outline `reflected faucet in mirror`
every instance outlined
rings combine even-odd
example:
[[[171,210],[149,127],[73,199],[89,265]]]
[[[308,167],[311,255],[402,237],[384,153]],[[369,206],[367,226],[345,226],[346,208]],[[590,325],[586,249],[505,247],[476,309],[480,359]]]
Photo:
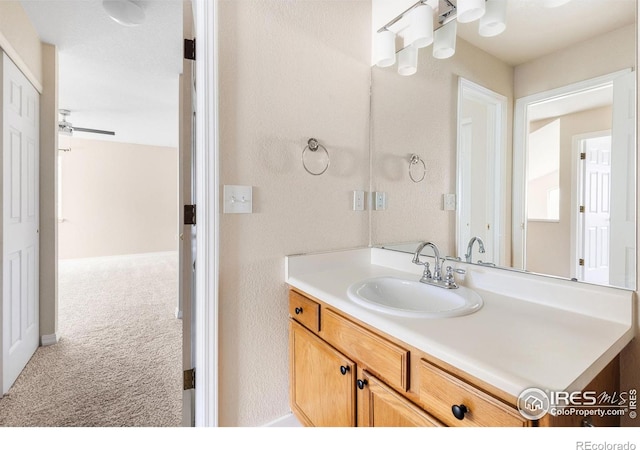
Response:
[[[472,258],[473,246],[477,240],[478,244],[479,250],[478,248],[479,253],[485,253],[485,250],[484,243],[480,237],[475,236],[470,239],[470,240],[467,247],[467,252],[465,255],[465,261],[469,263],[472,262]]]

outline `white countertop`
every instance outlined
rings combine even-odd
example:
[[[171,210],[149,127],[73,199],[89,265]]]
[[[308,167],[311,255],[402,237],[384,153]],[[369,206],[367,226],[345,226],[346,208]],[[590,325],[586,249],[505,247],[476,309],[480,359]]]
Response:
[[[412,264],[410,254],[381,249],[361,249],[286,257],[285,279],[287,283],[368,324],[373,327],[458,368],[516,397],[525,389],[531,387],[559,391],[574,391],[583,389],[633,338],[632,315],[633,291],[585,284],[493,268],[457,263],[458,267],[466,269],[467,273],[456,278],[459,284],[473,289],[483,297],[484,305],[479,311],[469,315],[451,318],[407,318],[380,313],[358,305],[348,298],[347,289],[351,284],[371,277],[392,276],[413,280],[420,279],[421,268]]]

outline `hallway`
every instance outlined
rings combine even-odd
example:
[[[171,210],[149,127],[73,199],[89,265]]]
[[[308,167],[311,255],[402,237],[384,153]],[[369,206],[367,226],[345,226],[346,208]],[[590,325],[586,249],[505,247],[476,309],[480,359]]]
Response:
[[[122,426],[161,427],[180,426],[182,410],[182,322],[176,319],[178,258],[176,252],[168,252],[59,261],[59,324],[61,339],[57,345],[39,348],[6,396],[0,399],[0,426],[38,426],[111,427]]]

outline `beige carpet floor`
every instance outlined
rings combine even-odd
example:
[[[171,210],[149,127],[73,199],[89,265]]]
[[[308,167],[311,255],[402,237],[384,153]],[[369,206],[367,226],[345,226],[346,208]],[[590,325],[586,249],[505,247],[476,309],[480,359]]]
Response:
[[[38,349],[11,389],[0,401],[0,426],[85,427],[168,427],[181,425],[182,403],[182,322],[174,317],[177,300],[177,253],[150,254],[61,261],[59,268],[59,329],[61,338],[58,344]]]

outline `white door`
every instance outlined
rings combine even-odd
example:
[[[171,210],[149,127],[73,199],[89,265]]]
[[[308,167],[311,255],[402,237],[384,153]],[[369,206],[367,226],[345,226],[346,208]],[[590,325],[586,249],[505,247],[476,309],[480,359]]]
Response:
[[[614,103],[612,129],[612,166],[611,170],[612,190],[616,195],[611,198],[611,258],[610,283],[617,286],[635,289],[636,263],[636,230],[635,225],[636,211],[635,182],[636,152],[635,129],[636,122],[635,115],[635,95],[636,72],[631,72],[615,79],[613,83],[614,89]]]
[[[584,211],[582,219],[582,255],[583,263],[580,280],[600,284],[609,284],[609,276],[610,220],[611,164],[611,136],[605,136],[599,137],[587,138],[582,141],[582,150],[585,155],[583,178],[583,203]]]
[[[2,134],[3,156],[3,266],[2,329],[2,394],[7,392],[38,347],[39,339],[39,240],[38,236],[39,218],[39,96],[36,90],[8,57],[3,52],[2,61],[3,89],[2,96],[3,113]]]

